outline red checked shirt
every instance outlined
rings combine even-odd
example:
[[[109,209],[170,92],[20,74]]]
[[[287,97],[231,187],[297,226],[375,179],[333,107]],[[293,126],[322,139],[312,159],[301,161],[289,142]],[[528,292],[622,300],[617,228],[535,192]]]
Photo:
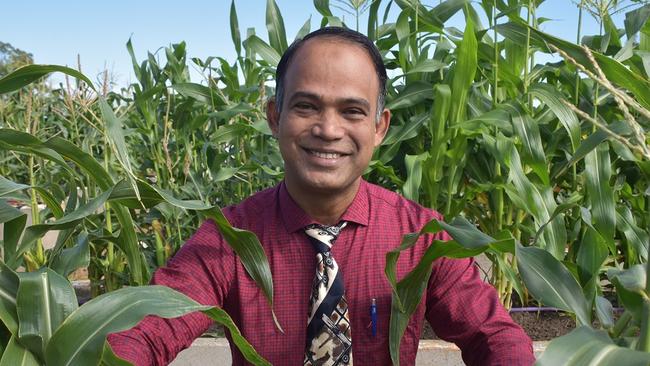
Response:
[[[283,183],[275,187],[261,192],[236,205],[224,209],[224,213],[233,226],[253,231],[259,238],[268,257],[273,277],[275,310],[279,322],[285,331],[283,335],[274,325],[270,308],[261,292],[211,221],[206,221],[166,266],[155,272],[151,283],[167,285],[184,293],[201,303],[223,307],[231,316],[243,334],[259,353],[274,365],[303,365],[309,297],[314,274],[316,254],[302,229],[313,222],[289,195]],[[391,290],[384,273],[386,252],[399,246],[403,234],[417,231],[432,218],[440,218],[439,214],[380,187],[362,181],[355,199],[340,219],[350,222],[342,231],[331,251],[342,272],[352,325],[353,355],[355,365],[390,365],[388,338],[391,297]],[[457,260],[444,258],[435,261],[425,297],[418,307],[406,330],[401,345],[400,364],[414,365],[424,317],[428,320],[439,338],[456,343],[461,349],[464,361],[470,365],[531,365],[534,361],[530,339],[499,304],[495,290],[480,279],[478,270],[471,259]],[[187,347],[211,325],[212,321],[202,313],[193,313],[177,319],[164,319],[148,317],[131,330],[109,336],[109,341],[116,354],[138,365],[166,365],[183,349]],[[414,268],[433,239],[449,240],[446,233],[422,237],[416,245],[401,254],[397,268],[398,280]],[[372,337],[370,307],[372,298],[376,299],[378,318],[376,336]],[[236,347],[231,346],[233,365],[242,365],[246,362]]]

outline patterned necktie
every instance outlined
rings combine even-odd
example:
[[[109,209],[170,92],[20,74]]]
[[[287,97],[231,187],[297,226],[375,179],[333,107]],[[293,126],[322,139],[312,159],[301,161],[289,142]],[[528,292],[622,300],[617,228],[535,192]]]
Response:
[[[317,261],[316,274],[313,282],[309,305],[307,337],[304,365],[352,365],[352,354],[351,333],[348,306],[344,294],[343,278],[336,262],[331,254],[331,248],[338,236],[341,229],[346,226],[346,221],[334,226],[312,225],[306,226],[305,231],[317,253]]]

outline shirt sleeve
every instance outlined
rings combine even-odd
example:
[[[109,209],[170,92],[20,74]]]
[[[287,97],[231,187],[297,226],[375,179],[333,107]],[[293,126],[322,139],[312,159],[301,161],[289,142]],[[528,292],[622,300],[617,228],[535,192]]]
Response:
[[[458,259],[442,258],[434,262],[431,278],[428,285],[425,315],[437,336],[446,341],[455,343],[461,350],[464,362],[469,365],[506,365],[510,366],[521,365],[532,365],[535,361],[531,340],[519,325],[515,323],[500,303],[495,289],[489,284],[482,281],[473,259]]]
[[[222,238],[215,224],[211,219],[203,223],[199,229],[183,246],[165,267],[161,267],[154,274],[150,284],[165,285],[183,293],[201,304],[222,307],[234,278],[236,258],[232,250]],[[207,330],[212,323],[211,319],[203,313],[197,312],[173,319],[165,319],[154,316],[148,316],[132,329],[118,333],[110,334],[108,340],[115,354],[137,366],[166,365],[172,361],[180,351],[188,347],[198,337]]]

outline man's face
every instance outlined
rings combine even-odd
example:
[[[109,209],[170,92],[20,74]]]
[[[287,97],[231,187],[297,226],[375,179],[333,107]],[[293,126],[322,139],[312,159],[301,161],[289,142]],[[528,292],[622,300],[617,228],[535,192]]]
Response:
[[[370,57],[361,47],[341,40],[322,38],[307,41],[296,53],[286,72],[284,98],[281,115],[276,115],[274,103],[269,103],[267,114],[272,131],[279,141],[280,150],[285,163],[285,182],[305,192],[324,193],[344,192],[358,182],[362,173],[368,165],[375,147],[380,144],[386,132],[390,117],[389,110],[383,110],[376,124],[377,101],[379,90],[379,81]]]

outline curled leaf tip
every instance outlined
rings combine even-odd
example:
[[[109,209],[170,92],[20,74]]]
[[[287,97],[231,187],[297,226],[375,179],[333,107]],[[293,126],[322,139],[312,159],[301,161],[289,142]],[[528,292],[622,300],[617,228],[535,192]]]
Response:
[[[282,327],[281,326],[278,320],[274,311],[272,309],[272,314],[274,322],[278,330],[283,334],[285,334]]]

